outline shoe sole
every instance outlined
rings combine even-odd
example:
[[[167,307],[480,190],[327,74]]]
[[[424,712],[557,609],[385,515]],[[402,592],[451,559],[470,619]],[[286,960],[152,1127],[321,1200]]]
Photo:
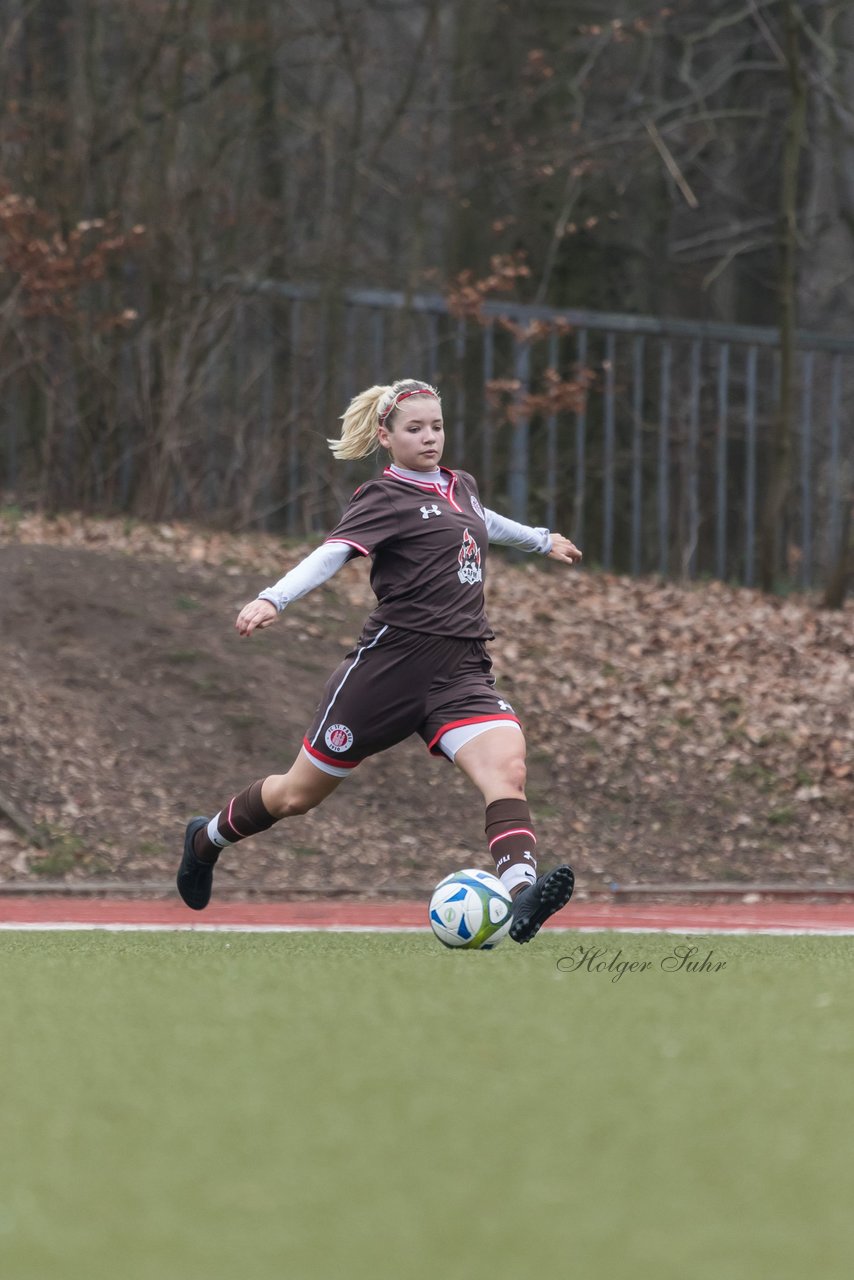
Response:
[[[204,864],[197,859],[193,851],[193,840],[196,832],[208,823],[208,819],[200,816],[189,820],[185,831],[183,855],[176,878],[176,884],[180,895],[185,904],[192,909],[198,911],[203,910],[210,902],[213,870],[213,864]],[[202,894],[203,900],[195,894],[196,886],[195,881],[200,867],[208,867],[210,874],[206,895]],[[186,892],[181,883],[182,874],[192,878],[193,882]]]
[[[545,921],[562,908],[570,901],[574,888],[574,874],[569,866],[561,866],[548,873],[540,890],[540,906],[530,915],[510,926],[509,937],[517,943],[525,943],[533,939]]]

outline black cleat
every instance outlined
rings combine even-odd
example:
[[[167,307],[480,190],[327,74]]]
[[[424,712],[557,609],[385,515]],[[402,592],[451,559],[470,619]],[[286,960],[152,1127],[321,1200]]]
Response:
[[[537,878],[535,882],[516,896],[512,909],[512,922],[509,932],[509,937],[518,943],[526,943],[534,937],[544,922],[568,903],[572,895],[574,887],[574,873],[568,865],[562,865]]]
[[[203,827],[207,826],[209,819],[205,817],[195,817],[188,822],[185,833],[183,854],[176,880],[178,890],[185,903],[194,910],[202,910],[207,906],[211,896],[213,869],[218,853],[212,862],[203,862],[194,854],[193,843],[196,832]]]

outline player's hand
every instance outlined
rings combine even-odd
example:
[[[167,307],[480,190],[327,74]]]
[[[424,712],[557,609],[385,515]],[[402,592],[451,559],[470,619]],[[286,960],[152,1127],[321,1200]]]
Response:
[[[273,624],[278,619],[278,612],[275,606],[269,601],[261,599],[256,599],[247,604],[238,615],[235,626],[239,633],[249,638],[255,629],[263,629]]]
[[[582,553],[570,540],[555,532],[552,536],[552,548],[548,554],[548,558],[559,560],[570,565],[574,565],[582,559]]]

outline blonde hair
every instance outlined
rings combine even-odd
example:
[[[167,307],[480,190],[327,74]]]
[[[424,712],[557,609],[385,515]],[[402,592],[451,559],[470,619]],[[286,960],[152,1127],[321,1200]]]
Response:
[[[341,438],[326,440],[337,460],[354,460],[366,457],[379,448],[378,429],[380,425],[392,428],[399,401],[411,395],[421,393],[433,395],[441,403],[438,391],[429,384],[413,379],[403,379],[388,385],[375,385],[354,396],[342,417]]]

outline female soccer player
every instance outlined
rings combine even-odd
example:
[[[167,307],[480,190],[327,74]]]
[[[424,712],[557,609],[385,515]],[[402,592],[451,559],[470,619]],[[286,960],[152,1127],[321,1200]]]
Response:
[[[482,507],[471,475],[439,466],[445,440],[439,392],[424,382],[403,379],[390,386],[373,386],[354,398],[345,412],[340,439],[328,441],[337,459],[358,459],[384,447],[391,464],[356,491],[338,523],[321,546],[239,612],[235,627],[243,637],[272,625],[285,607],[329,579],[354,555],[372,558],[371,584],[378,601],[356,645],[328,681],[296,759],[287,773],[267,775],[238,793],[213,818],[197,817],[188,822],[177,883],[182,899],[193,909],[202,910],[210,900],[214,866],[223,848],[319,805],[366,758],[418,732],[433,755],[446,755],[479,788],[486,806],[486,835],[498,875],[513,898],[511,937],[521,943],[531,940],[545,920],[569,901],[574,887],[573,871],[565,864],[537,878],[534,829],[525,795],[525,738],[513,707],[497,693],[485,642],[493,637],[484,610],[483,580],[488,541],[539,552],[571,567],[582,553],[563,535],[518,524]]]

